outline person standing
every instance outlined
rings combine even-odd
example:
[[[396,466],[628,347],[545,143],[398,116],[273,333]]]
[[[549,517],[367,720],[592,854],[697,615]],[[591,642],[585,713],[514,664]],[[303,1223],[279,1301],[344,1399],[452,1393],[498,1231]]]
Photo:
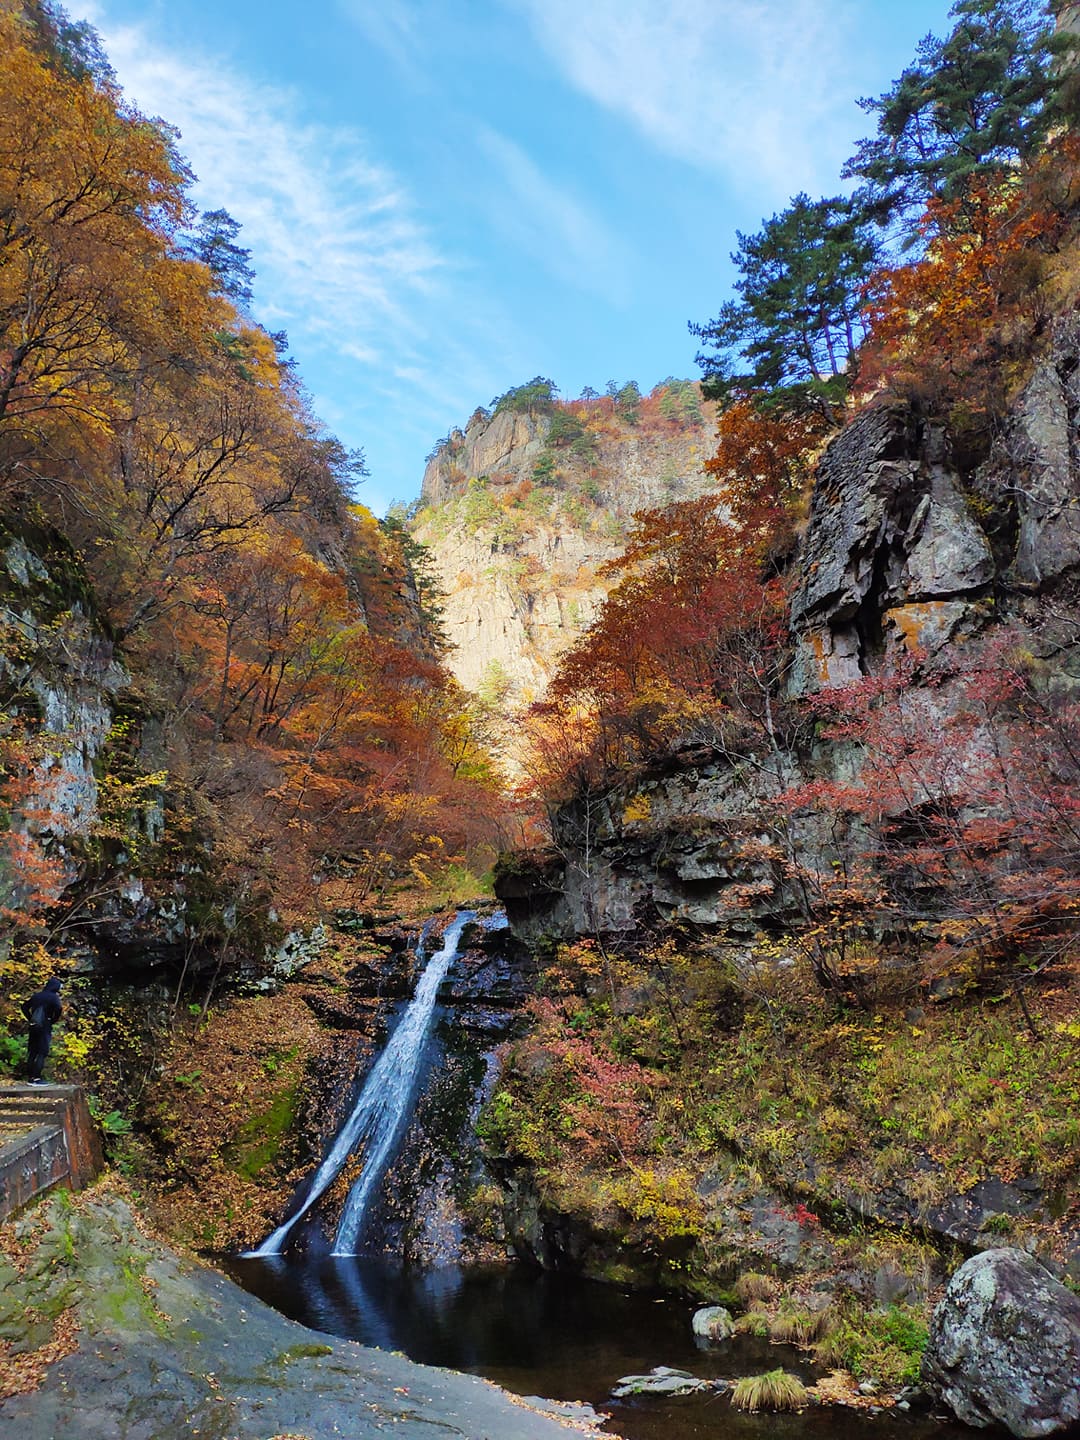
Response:
[[[24,1012],[30,1023],[28,1042],[28,1078],[32,1084],[43,1084],[42,1073],[51,1043],[53,1024],[60,1018],[62,1011],[60,996],[61,980],[53,976],[42,989],[34,993],[23,1005]]]

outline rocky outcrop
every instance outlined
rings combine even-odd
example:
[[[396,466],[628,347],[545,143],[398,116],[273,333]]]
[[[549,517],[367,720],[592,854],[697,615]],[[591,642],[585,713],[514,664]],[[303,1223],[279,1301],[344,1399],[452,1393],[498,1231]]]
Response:
[[[798,582],[792,598],[791,617],[798,644],[793,690],[800,694],[816,688],[850,683],[908,650],[934,651],[979,623],[978,602],[986,596],[996,568],[989,541],[972,514],[941,428],[921,422],[907,409],[883,407],[867,411],[847,428],[826,452],[819,469],[807,532],[798,562]]]
[[[16,1243],[33,1249],[32,1257],[0,1254],[0,1338],[18,1340],[25,1357],[45,1344],[32,1385],[0,1401],[0,1430],[35,1440],[101,1440],[116,1436],[228,1435],[233,1440],[264,1440],[270,1435],[347,1436],[368,1440],[390,1432],[407,1440],[552,1440],[565,1439],[570,1418],[579,1432],[593,1433],[586,1407],[523,1402],[479,1378],[414,1364],[401,1356],[307,1330],[247,1294],[223,1276],[177,1256],[141,1233],[124,1203],[106,1195],[76,1206],[53,1204]],[[45,1315],[64,1317],[55,1342]]]
[[[79,909],[78,946],[69,943],[65,958],[71,969],[115,973],[187,962],[189,970],[216,963],[215,942],[232,932],[249,960],[281,939],[267,907],[250,906],[251,934],[240,935],[234,897],[222,894],[212,854],[212,837],[192,821],[190,798],[170,773],[163,724],[133,692],[132,682],[77,556],[61,533],[29,518],[0,517],[0,672],[8,720],[21,743],[23,769],[15,784],[10,828],[25,837],[31,863],[9,864],[0,849],[0,907],[16,910],[52,902]],[[267,954],[270,970],[283,957]]]
[[[15,718],[39,727],[42,744],[26,797],[13,823],[50,850],[56,864],[52,899],[79,873],[70,845],[87,837],[98,815],[98,782],[95,767],[113,723],[117,696],[129,679],[116,658],[110,636],[94,615],[88,589],[72,551],[55,532],[25,524],[18,528],[0,521],[0,675],[8,698],[4,708]],[[15,908],[26,903],[25,876],[0,873],[0,904]]]
[[[478,411],[464,430],[453,430],[428,461],[413,535],[430,551],[434,576],[443,593],[442,627],[452,647],[447,662],[460,683],[474,692],[496,681],[509,685],[504,700],[509,707],[541,698],[561,654],[593,620],[610,584],[599,572],[619,552],[632,515],[639,510],[701,493],[711,483],[702,468],[712,449],[713,407],[699,407],[696,398],[690,412],[677,420],[633,424],[610,414],[610,401],[576,406],[583,432],[577,446],[552,435],[552,413],[537,411]]]
[[[955,657],[1006,621],[1031,653],[1045,661],[1047,684],[1072,683],[1080,673],[1080,621],[1073,586],[1080,567],[1080,318],[1064,318],[987,456],[979,463],[957,457],[943,426],[897,404],[866,408],[828,448],[819,465],[807,528],[794,561],[791,612],[793,647],[785,698],[796,705],[814,692],[893,672],[903,663],[933,669],[951,646]],[[522,936],[631,933],[644,917],[705,930],[734,925],[735,931],[789,923],[791,897],[772,884],[768,864],[747,859],[746,844],[764,797],[801,778],[849,779],[852,758],[841,745],[820,745],[803,735],[740,757],[738,743],[724,751],[690,743],[621,790],[577,798],[555,816],[552,852],[502,867],[497,890]],[[792,817],[789,837],[808,864],[827,868],[837,857],[830,838],[815,832],[811,819]],[[939,673],[934,687],[922,689],[928,715],[947,715],[956,702],[956,686]],[[733,919],[729,896],[749,897]]]
[[[1011,553],[1004,557],[1008,578],[1025,589],[1053,589],[1080,565],[1080,442],[1077,423],[1080,412],[1080,317],[1071,316],[1057,322],[1050,349],[1016,403],[988,461],[976,479],[976,487],[1011,543]]]
[[[471,477],[496,475],[505,480],[520,478],[531,471],[541,453],[550,424],[549,416],[538,413],[504,410],[493,415],[478,409],[463,431],[455,427],[428,460],[422,482],[421,503],[425,506],[439,506],[454,496]]]
[[[996,616],[1030,621],[1022,602],[1024,595],[1055,593],[1080,566],[1080,319],[1072,315],[1057,322],[1047,354],[1038,362],[985,462],[967,473],[952,455],[944,429],[900,407],[876,407],[862,413],[829,448],[820,465],[807,530],[798,560],[791,615],[798,646],[791,691],[798,696],[821,687],[847,684],[897,662],[904,653],[936,654],[946,644],[973,638]]]
[[[961,1421],[979,1428],[1001,1423],[1019,1438],[1051,1435],[1080,1421],[1080,1301],[1022,1250],[996,1248],[968,1260],[953,1277],[934,1315],[923,1363],[923,1379],[945,1401]]]

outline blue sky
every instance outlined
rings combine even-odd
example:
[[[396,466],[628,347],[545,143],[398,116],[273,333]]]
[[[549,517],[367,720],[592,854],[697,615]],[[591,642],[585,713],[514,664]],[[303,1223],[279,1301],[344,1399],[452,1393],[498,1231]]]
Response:
[[[203,209],[226,208],[241,222],[256,272],[254,314],[270,329],[286,328],[318,415],[347,445],[364,447],[372,474],[359,496],[380,515],[391,501],[416,498],[427,451],[445,431],[510,386],[544,373],[567,395],[633,378],[646,388],[668,375],[696,376],[687,321],[709,319],[729,295],[735,230],[753,231],[796,192],[833,193],[841,165],[867,127],[855,99],[881,93],[908,63],[922,34],[947,30],[949,0],[324,0],[305,7],[268,0],[72,0],[66,8],[98,26],[124,89],[144,111],[174,123],[199,182],[193,195]]]

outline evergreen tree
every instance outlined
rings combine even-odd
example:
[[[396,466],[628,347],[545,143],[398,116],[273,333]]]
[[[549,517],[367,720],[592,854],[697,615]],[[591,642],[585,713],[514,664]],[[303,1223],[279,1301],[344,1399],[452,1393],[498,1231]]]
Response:
[[[835,198],[812,201],[802,193],[754,235],[738,234],[739,248],[731,257],[741,277],[735,287],[739,298],[727,302],[714,320],[689,328],[710,347],[696,356],[705,373],[703,389],[707,398],[727,401],[734,393],[754,393],[770,404],[796,409],[815,408],[831,419],[834,406],[847,390],[846,365],[862,337],[860,314],[862,289],[877,259],[877,245],[869,226],[849,200]]]
[[[203,213],[196,231],[187,248],[192,257],[206,265],[214,276],[220,292],[230,297],[234,303],[246,310],[251,304],[254,272],[250,264],[250,250],[236,244],[242,226],[223,208]]]
[[[862,178],[861,200],[880,224],[921,211],[932,197],[959,198],[973,177],[1005,169],[1032,155],[1061,111],[1061,95],[1066,69],[1059,60],[1076,42],[1056,32],[1045,0],[957,0],[950,12],[957,22],[946,40],[928,34],[918,47],[916,58],[884,96],[859,101],[862,109],[877,118],[877,135],[862,141],[843,172],[845,178]]]
[[[23,0],[23,11],[53,61],[75,79],[89,79],[98,85],[115,85],[116,75],[105,53],[99,33],[87,21],[72,21],[63,6],[53,0]]]

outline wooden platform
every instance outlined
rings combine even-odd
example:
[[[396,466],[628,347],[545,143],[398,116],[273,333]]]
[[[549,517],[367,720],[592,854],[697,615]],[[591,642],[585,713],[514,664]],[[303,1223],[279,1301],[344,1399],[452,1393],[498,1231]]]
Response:
[[[82,1087],[67,1085],[34,1085],[0,1081],[0,1221],[39,1194],[63,1182],[78,1190],[95,1178],[103,1164],[100,1141]]]

